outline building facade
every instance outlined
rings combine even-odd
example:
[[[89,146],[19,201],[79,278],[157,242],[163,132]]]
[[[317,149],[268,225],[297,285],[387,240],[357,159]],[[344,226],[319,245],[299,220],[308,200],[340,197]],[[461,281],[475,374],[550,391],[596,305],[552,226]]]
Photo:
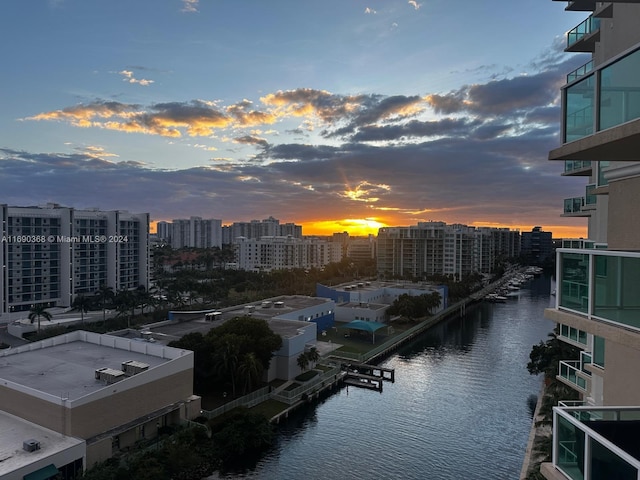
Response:
[[[261,220],[252,220],[249,222],[235,222],[230,225],[222,227],[223,243],[228,244],[238,243],[242,239],[259,239],[263,237],[274,237],[281,236],[302,239],[302,226],[291,223],[280,224],[279,220],[270,216],[269,218]]]
[[[506,234],[503,229],[494,229],[486,227],[478,228],[461,225],[448,225],[443,222],[421,222],[414,226],[404,227],[384,227],[379,230],[377,242],[377,267],[379,275],[419,277],[437,275],[448,275],[460,279],[474,272],[491,273],[495,267],[496,259],[515,250],[513,239],[517,239],[519,245],[519,232],[515,231]]]
[[[557,323],[560,339],[579,348],[580,356],[560,361],[557,378],[579,392],[582,400],[578,405],[563,405],[554,408],[552,462],[543,464],[540,471],[548,479],[582,479],[587,480],[640,478],[640,453],[638,446],[640,407],[640,385],[637,375],[640,363],[640,219],[637,210],[640,200],[640,6],[637,1],[599,2],[576,0],[568,3],[567,10],[583,11],[590,15],[567,34],[567,51],[591,53],[589,61],[568,75],[562,90],[562,145],[549,153],[549,160],[565,161],[564,176],[583,176],[587,181],[584,197],[566,199],[563,215],[585,217],[588,222],[588,239],[569,240],[557,252],[557,290],[555,307],[545,310],[545,316]]]
[[[529,232],[522,232],[522,240],[521,253],[529,259],[531,263],[539,264],[548,260],[553,255],[553,246],[552,233],[543,231],[541,226],[536,226]]]
[[[342,258],[342,250],[339,244],[332,242],[314,239],[301,239],[288,236],[264,236],[259,239],[238,238],[235,243],[236,259],[237,268],[242,270],[257,271],[263,271],[282,270],[298,268],[321,268],[330,263],[339,262]]]
[[[52,461],[57,469],[65,466],[55,462],[80,461],[81,468],[89,468],[142,439],[155,437],[159,428],[199,416],[201,399],[193,394],[193,352],[135,340],[83,331],[76,331],[71,333],[0,352],[0,411],[67,437],[79,440],[74,458],[68,456]],[[40,443],[43,451],[54,447],[46,433],[35,433],[34,441]]]
[[[173,248],[203,248],[222,247],[222,221],[217,219],[202,219],[201,217],[193,216],[188,219],[174,219],[171,224],[163,225],[158,224],[158,235],[161,239],[160,234],[166,235],[170,238],[165,238]]]
[[[50,307],[71,305],[76,295],[93,295],[103,284],[117,290],[137,288],[141,285],[147,289],[149,278],[149,213],[135,214],[123,211],[78,210],[53,204],[43,207],[17,207],[0,205],[0,222],[2,242],[0,246],[0,313],[28,310],[34,305],[41,304]]]

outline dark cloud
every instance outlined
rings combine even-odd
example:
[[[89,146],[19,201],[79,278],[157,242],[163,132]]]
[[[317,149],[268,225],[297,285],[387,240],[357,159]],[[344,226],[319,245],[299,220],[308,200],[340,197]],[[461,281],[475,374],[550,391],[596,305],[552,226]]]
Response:
[[[270,145],[266,140],[258,137],[248,135],[246,136],[234,138],[234,142],[238,143],[250,145],[256,145],[261,146],[266,148]]]
[[[445,119],[434,121],[421,121],[415,120],[402,124],[396,125],[368,126],[360,128],[356,134],[351,137],[351,141],[382,141],[406,139],[416,137],[450,136],[450,135],[465,136],[476,126],[480,125],[481,121],[461,118],[459,119],[445,118]]]

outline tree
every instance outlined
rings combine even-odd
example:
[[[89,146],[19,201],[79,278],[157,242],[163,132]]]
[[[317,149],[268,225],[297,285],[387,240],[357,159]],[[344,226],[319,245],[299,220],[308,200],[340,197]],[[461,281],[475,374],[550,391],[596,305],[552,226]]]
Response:
[[[236,393],[236,382],[238,363],[240,352],[240,341],[235,334],[228,334],[221,338],[221,348],[217,349],[216,363],[219,373],[230,381],[233,396],[235,397]]]
[[[41,304],[37,304],[39,305],[34,305],[31,309],[28,317],[32,325],[37,318],[37,332],[40,333],[41,319],[42,318],[49,321],[53,318],[52,317],[51,313],[47,311],[45,306]]]
[[[130,327],[130,320],[133,313],[137,304],[136,297],[132,291],[128,290],[120,290],[115,296],[113,301],[119,316],[124,316],[127,320],[127,326]]]
[[[114,299],[115,295],[113,288],[104,284],[102,284],[96,294],[96,296],[102,308],[103,312],[103,322],[107,321],[106,320],[106,311],[107,305],[111,303]]]
[[[73,310],[81,312],[81,322],[84,326],[84,313],[88,312],[93,303],[90,298],[83,295],[78,295],[74,300],[72,304]]]
[[[263,371],[262,365],[253,352],[249,352],[243,356],[238,368],[238,380],[242,387],[243,394],[250,391],[257,385],[261,378]]]
[[[311,347],[308,352],[306,352],[307,357],[310,363],[314,364],[319,360],[320,356],[318,351],[316,347]]]
[[[305,371],[308,367],[309,363],[309,360],[307,355],[306,352],[302,352],[297,358],[297,365],[300,367],[301,371]]]

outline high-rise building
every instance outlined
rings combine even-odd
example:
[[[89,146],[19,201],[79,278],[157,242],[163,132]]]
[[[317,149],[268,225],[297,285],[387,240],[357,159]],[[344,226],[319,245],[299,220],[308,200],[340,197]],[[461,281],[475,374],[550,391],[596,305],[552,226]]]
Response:
[[[565,199],[564,216],[585,216],[588,221],[588,239],[566,241],[557,252],[557,282],[555,307],[545,310],[545,316],[557,323],[561,340],[579,348],[579,357],[561,360],[557,378],[578,391],[582,399],[579,406],[562,405],[553,409],[553,462],[543,464],[540,471],[548,479],[614,479],[640,478],[640,451],[637,440],[640,415],[640,383],[637,372],[640,368],[640,217],[637,210],[640,203],[640,27],[640,4],[636,1],[595,2],[590,0],[568,1],[567,10],[591,12],[587,18],[568,33],[566,51],[591,53],[588,63],[568,74],[562,90],[562,145],[549,153],[550,160],[565,161],[565,176],[582,176],[588,179],[584,197]]]
[[[546,232],[542,230],[542,227],[536,226],[529,232],[522,232],[521,237],[522,241],[521,246],[521,253],[529,259],[530,263],[535,263],[539,264],[544,262],[550,258],[553,252],[552,232]]]
[[[248,239],[259,239],[263,237],[290,237],[302,239],[302,226],[291,223],[280,224],[279,220],[271,216],[263,220],[252,220],[249,222],[234,222],[233,224],[222,227],[222,234],[223,238],[222,243],[231,244]]]
[[[505,237],[503,229],[494,229],[487,227],[478,228],[461,225],[448,225],[443,222],[430,221],[407,227],[386,227],[379,229],[377,244],[377,267],[379,275],[421,277],[425,275],[450,275],[458,280],[474,272],[491,273],[495,267],[495,260],[505,249],[504,245],[498,246],[497,239]],[[519,233],[514,230],[513,235],[517,236],[519,244]],[[499,235],[493,235],[494,230],[499,231]]]
[[[70,306],[77,294],[93,295],[103,284],[117,290],[148,287],[149,275],[149,213],[136,214],[120,211],[77,210],[52,204],[43,207],[19,207],[0,205],[0,222],[2,241],[0,245],[0,313],[29,310],[33,305],[58,306]]]
[[[175,219],[169,224],[167,228],[170,233],[170,245],[174,248],[182,248],[186,247],[197,248],[203,248],[222,247],[222,221],[217,219],[202,219],[201,217],[193,216],[188,219]],[[160,221],[157,227],[160,228]],[[160,236],[160,229],[157,234]]]
[[[342,258],[342,250],[340,245],[336,243],[317,239],[301,239],[288,236],[264,236],[259,239],[252,239],[238,238],[235,244],[237,267],[242,270],[259,271],[265,271],[300,268],[321,268],[330,263],[339,262]]]

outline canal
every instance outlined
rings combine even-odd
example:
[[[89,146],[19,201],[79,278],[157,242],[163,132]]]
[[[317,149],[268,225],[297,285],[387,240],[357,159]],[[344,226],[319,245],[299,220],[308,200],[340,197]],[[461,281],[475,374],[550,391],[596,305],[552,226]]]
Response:
[[[426,332],[419,340],[401,349],[381,364],[396,369],[395,384],[385,383],[382,393],[352,387],[344,388],[314,405],[299,411],[280,426],[277,446],[264,457],[253,470],[226,478],[293,479],[359,479],[423,479],[446,480],[477,479],[518,479],[532,421],[528,398],[539,393],[542,379],[527,374],[526,366],[532,345],[546,339],[554,324],[543,317],[543,310],[551,303],[549,276],[532,279],[516,296],[501,304],[482,304],[469,310],[464,318],[451,319]]]

